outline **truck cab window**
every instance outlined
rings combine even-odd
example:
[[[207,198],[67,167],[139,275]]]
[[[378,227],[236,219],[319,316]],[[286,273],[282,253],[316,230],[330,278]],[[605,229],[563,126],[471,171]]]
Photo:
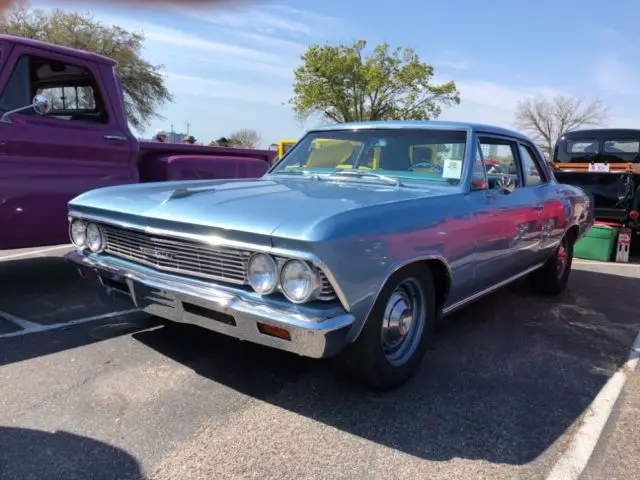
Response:
[[[52,108],[47,116],[69,121],[77,121],[95,123],[107,123],[106,111],[94,77],[90,71],[83,67],[40,57],[25,55],[19,58],[0,98],[0,109],[5,111],[22,107],[31,103],[33,97],[37,94],[44,94],[50,99]],[[24,114],[34,114],[31,110],[26,110]]]

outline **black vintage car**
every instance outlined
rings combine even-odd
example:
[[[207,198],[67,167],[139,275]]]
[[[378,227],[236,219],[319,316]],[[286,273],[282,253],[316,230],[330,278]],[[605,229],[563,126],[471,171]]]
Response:
[[[639,232],[638,211],[640,204],[640,130],[630,129],[585,129],[566,132],[561,135],[555,146],[552,162],[555,177],[561,182],[578,186],[582,188],[594,198],[596,220],[619,222]],[[592,171],[598,169],[602,171]]]

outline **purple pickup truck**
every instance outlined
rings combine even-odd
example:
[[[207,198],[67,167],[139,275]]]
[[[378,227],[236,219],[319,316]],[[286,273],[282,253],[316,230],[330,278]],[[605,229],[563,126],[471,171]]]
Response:
[[[0,36],[0,250],[64,244],[68,241],[67,202],[85,191],[106,186],[144,182],[193,179],[255,178],[264,175],[278,152],[164,143],[139,142],[130,131],[125,112],[125,101],[119,76],[114,70],[115,60],[88,52],[12,36]]]

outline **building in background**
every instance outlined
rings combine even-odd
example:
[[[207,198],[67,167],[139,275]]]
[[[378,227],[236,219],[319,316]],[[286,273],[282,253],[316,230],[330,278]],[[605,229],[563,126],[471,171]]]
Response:
[[[188,134],[184,133],[179,133],[165,130],[167,133],[166,143],[183,143],[184,139]],[[152,139],[139,137],[138,140],[140,141],[149,142],[153,141]],[[198,142],[196,142],[196,144],[201,144]]]
[[[184,139],[188,134],[186,133],[181,133],[170,131],[169,133],[168,131],[167,142],[170,143],[183,143]]]
[[[482,155],[486,158],[493,158],[497,157],[498,153],[498,146],[496,145],[491,145],[483,144],[481,145]]]

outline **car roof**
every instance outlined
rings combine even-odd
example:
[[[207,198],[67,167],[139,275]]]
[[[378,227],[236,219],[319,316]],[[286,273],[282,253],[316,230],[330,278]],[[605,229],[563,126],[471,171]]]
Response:
[[[8,43],[16,44],[44,50],[62,55],[72,56],[85,61],[96,62],[112,66],[117,63],[114,59],[88,51],[71,48],[42,41],[15,36],[7,35],[0,35],[0,41],[4,41]]]
[[[492,125],[467,122],[443,121],[428,120],[426,121],[398,121],[381,121],[341,123],[324,125],[311,129],[310,132],[362,129],[428,129],[432,128],[443,129],[458,129],[471,130],[478,133],[483,133],[501,135],[517,138],[531,142],[530,138],[520,132]]]
[[[617,137],[622,137],[627,136],[636,137],[640,136],[640,129],[620,128],[593,128],[589,129],[578,129],[565,132],[561,135],[561,138],[573,138],[578,137],[583,138],[590,135],[599,138],[614,136]]]

